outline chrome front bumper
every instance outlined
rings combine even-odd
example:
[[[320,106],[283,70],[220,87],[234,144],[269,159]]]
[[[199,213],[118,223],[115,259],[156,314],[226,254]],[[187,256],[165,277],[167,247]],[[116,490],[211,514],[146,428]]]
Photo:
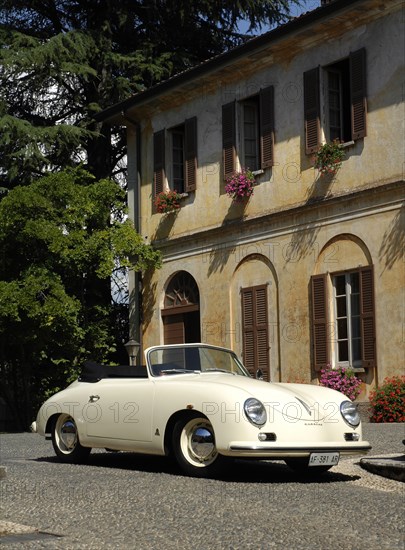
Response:
[[[267,445],[247,445],[240,443],[230,443],[228,455],[232,456],[265,458],[302,457],[309,456],[312,452],[320,453],[337,452],[341,455],[363,455],[368,453],[371,449],[371,445],[366,441],[361,444],[340,446],[335,444],[320,446],[293,446],[279,447]]]

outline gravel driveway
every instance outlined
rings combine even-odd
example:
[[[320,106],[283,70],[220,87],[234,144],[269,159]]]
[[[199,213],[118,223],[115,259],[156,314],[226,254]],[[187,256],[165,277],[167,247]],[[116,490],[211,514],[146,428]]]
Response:
[[[124,453],[92,452],[88,465],[69,465],[56,462],[50,442],[35,434],[4,434],[0,436],[1,464],[7,466],[7,477],[0,481],[1,495],[0,543],[4,548],[93,549],[268,549],[315,550],[319,549],[394,550],[404,548],[404,529],[403,512],[405,484],[369,473],[358,466],[359,458],[342,460],[338,466],[316,480],[301,479],[281,462],[256,462],[238,461],[219,479],[203,480],[184,477],[165,459]],[[364,429],[365,436],[373,446],[372,455],[403,454],[404,424],[379,425],[365,424]]]

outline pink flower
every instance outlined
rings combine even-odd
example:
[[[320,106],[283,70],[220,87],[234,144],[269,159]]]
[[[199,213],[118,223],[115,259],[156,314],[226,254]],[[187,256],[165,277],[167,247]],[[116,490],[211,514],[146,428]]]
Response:
[[[227,179],[225,187],[225,191],[234,201],[239,202],[243,201],[245,198],[249,198],[253,193],[253,185],[255,184],[255,180],[253,174],[250,170],[242,168],[241,172],[235,172],[229,177]]]

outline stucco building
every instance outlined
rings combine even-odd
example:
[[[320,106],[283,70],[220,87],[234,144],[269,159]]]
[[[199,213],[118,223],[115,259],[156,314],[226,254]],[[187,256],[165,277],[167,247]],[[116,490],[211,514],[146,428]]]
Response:
[[[199,340],[234,348],[253,372],[259,367],[267,380],[316,382],[321,367],[352,366],[366,382],[362,399],[385,377],[404,372],[404,116],[403,93],[404,45],[404,3],[398,0],[336,0],[296,19],[104,111],[101,116],[112,123],[128,127],[128,180],[130,213],[141,235],[163,252],[163,267],[142,277],[131,276],[131,334],[147,345]],[[314,154],[322,144],[337,138],[344,143],[345,158],[337,174],[322,175],[313,165]],[[247,167],[255,173],[254,195],[242,202],[233,202],[225,192],[226,176]],[[153,202],[157,193],[172,189],[182,193],[181,207],[173,213],[159,214]]]

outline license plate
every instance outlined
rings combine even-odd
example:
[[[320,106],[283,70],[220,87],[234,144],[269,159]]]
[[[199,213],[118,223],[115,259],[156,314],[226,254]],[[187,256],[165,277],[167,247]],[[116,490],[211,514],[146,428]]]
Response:
[[[339,457],[340,457],[339,453],[333,452],[329,453],[311,453],[308,466],[330,466],[337,465],[339,461]]]

